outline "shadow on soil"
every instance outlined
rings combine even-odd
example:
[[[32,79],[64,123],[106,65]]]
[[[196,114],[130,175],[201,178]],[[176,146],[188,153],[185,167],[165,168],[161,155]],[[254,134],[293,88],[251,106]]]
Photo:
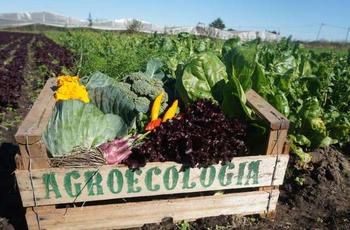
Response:
[[[14,157],[19,151],[18,146],[10,143],[2,143],[0,146],[0,218],[0,229],[13,229],[12,225],[17,229],[26,229],[25,217],[24,216],[25,212],[22,206],[20,196],[17,187],[14,172],[16,168]]]

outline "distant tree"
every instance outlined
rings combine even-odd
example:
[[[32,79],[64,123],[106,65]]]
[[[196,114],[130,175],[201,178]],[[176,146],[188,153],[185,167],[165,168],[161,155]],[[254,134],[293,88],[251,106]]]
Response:
[[[228,28],[227,31],[236,31],[234,29],[230,28]]]
[[[127,32],[131,33],[139,31],[141,28],[142,30],[142,22],[135,19],[132,20],[132,21],[127,24]]]
[[[88,19],[87,19],[89,23],[88,25],[90,28],[93,24],[93,20],[90,12],[89,14]]]
[[[274,30],[270,31],[267,31],[274,34],[279,35],[280,33]]]
[[[212,27],[219,29],[224,29],[225,27],[225,25],[222,19],[220,18],[215,19],[212,23],[211,22],[209,26]]]

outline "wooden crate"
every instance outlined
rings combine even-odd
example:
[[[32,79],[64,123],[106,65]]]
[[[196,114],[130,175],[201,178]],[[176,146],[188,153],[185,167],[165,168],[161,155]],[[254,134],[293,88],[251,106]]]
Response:
[[[158,223],[165,217],[172,217],[174,221],[187,220],[211,216],[239,214],[237,215],[258,214],[274,215],[279,194],[278,186],[282,184],[289,157],[289,146],[286,140],[289,123],[287,119],[251,89],[246,93],[248,104],[269,126],[270,130],[265,150],[253,156],[237,157],[233,159],[231,163],[223,165],[219,164],[210,166],[206,168],[194,168],[182,170],[181,165],[173,162],[149,163],[144,167],[135,171],[129,170],[125,165],[77,168],[50,168],[49,163],[49,158],[42,140],[42,134],[52,113],[55,102],[53,95],[55,84],[55,79],[49,79],[32,108],[22,123],[15,136],[20,148],[21,155],[16,156],[17,167],[16,176],[23,206],[27,208],[26,218],[29,229],[109,229],[137,227],[147,223]]]

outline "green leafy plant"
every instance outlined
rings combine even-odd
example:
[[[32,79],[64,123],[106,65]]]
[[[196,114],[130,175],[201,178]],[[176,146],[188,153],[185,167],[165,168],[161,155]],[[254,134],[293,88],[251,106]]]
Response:
[[[95,105],[88,103],[87,104],[77,100],[68,100],[57,102],[53,112],[53,116],[51,118],[43,135],[43,139],[51,155],[55,157],[65,155],[72,151],[76,147],[89,148],[97,146],[107,141],[127,134],[127,127],[126,125],[120,116],[113,114],[105,114],[98,109]]]
[[[204,53],[199,55],[192,60],[184,66],[183,71],[179,74],[177,78],[176,85],[178,91],[182,98],[185,102],[194,101],[201,99],[215,99],[221,102],[223,88],[227,80],[227,76],[224,64],[220,60],[218,57],[211,53]]]

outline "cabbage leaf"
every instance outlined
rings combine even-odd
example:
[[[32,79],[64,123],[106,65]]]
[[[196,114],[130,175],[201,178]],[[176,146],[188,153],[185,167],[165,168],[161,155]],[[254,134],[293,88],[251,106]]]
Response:
[[[86,104],[78,100],[67,100],[63,101],[60,101],[56,103],[52,116],[43,135],[43,139],[47,148],[53,157],[57,157],[69,154],[75,147],[85,148],[89,148],[97,146],[109,140],[126,135],[127,133],[127,126],[121,117],[115,114],[105,114],[99,110],[96,106],[90,103]]]

